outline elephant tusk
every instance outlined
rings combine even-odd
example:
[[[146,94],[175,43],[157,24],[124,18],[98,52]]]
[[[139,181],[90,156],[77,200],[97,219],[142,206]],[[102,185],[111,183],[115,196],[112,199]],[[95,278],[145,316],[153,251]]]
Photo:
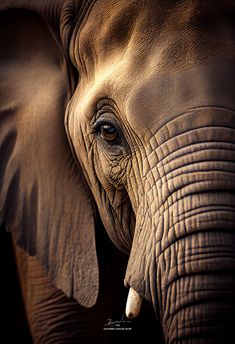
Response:
[[[142,301],[142,299],[140,295],[132,288],[130,288],[129,291],[127,299],[126,308],[126,316],[131,319],[132,318],[134,318],[138,316],[140,312]]]

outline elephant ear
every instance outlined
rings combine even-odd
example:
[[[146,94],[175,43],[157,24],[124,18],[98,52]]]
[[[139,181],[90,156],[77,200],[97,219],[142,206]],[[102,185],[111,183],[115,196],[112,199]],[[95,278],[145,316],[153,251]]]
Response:
[[[60,50],[43,20],[36,13],[24,11],[8,11],[0,13],[0,155],[0,222],[4,224],[7,230],[13,232],[18,245],[22,247],[31,255],[36,255],[56,286],[64,291],[66,295],[74,297],[81,305],[89,307],[95,304],[98,292],[98,267],[95,243],[94,208],[89,189],[82,174],[82,170],[73,156],[67,138],[64,123],[66,107],[71,94],[66,63]]]

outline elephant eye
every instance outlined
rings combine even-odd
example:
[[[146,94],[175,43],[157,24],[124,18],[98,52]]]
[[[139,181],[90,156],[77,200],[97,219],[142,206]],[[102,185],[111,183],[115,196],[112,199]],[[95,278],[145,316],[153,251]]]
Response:
[[[119,130],[117,129],[116,125],[112,124],[110,121],[101,119],[103,120],[101,120],[96,122],[93,131],[100,135],[98,136],[105,141],[106,141],[107,144],[118,145],[122,143],[122,142],[121,138],[119,134]]]
[[[98,119],[94,119],[94,121],[91,125],[91,132],[95,133],[101,144],[106,144],[107,148],[109,146],[119,146],[123,144],[124,140],[120,126],[117,121],[113,114],[110,112],[103,112],[99,115]]]
[[[112,142],[116,141],[116,140],[118,137],[117,129],[111,124],[104,124],[100,126],[100,131],[101,137],[107,141]]]

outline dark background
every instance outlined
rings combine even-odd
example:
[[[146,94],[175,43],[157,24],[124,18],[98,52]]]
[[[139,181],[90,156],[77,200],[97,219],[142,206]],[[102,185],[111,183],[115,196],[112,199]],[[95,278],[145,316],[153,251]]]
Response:
[[[0,301],[0,308],[1,312],[0,323],[0,343],[19,343],[28,344],[32,343],[30,332],[28,326],[22,298],[20,290],[16,267],[15,264],[12,244],[11,235],[5,231],[3,227],[0,227]]]

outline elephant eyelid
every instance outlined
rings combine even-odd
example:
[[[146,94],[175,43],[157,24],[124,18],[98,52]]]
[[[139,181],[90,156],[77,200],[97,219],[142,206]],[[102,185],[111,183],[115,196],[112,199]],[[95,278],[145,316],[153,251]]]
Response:
[[[96,133],[99,132],[100,128],[103,126],[105,126],[110,125],[114,127],[118,130],[115,124],[106,120],[101,120],[99,121],[98,121],[91,126],[91,131],[92,133]]]
[[[104,111],[98,111],[95,118],[93,120],[90,125],[91,131],[91,133],[98,133],[102,126],[111,126],[115,128],[119,134],[121,131],[120,127],[115,119],[109,117],[113,117],[115,116],[111,113],[103,110]]]

